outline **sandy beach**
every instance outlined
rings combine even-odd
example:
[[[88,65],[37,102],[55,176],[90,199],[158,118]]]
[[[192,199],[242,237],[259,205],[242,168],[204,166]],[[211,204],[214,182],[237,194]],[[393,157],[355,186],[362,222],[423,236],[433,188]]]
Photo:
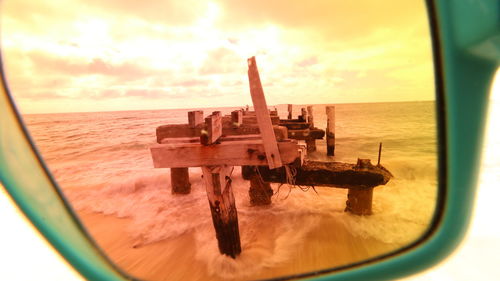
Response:
[[[333,218],[321,218],[318,225],[308,233],[305,240],[299,246],[289,250],[289,257],[282,261],[271,266],[263,266],[255,272],[235,272],[234,268],[229,269],[224,267],[238,267],[230,263],[240,263],[251,262],[253,250],[243,248],[242,255],[234,261],[222,256],[223,262],[211,264],[197,258],[196,246],[194,233],[187,233],[175,238],[168,239],[134,248],[135,240],[128,235],[127,228],[132,220],[127,218],[118,218],[113,216],[87,212],[80,212],[81,219],[98,244],[111,259],[126,272],[135,277],[146,280],[241,280],[264,279],[306,272],[348,264],[379,255],[394,249],[399,246],[392,244],[383,243],[371,238],[355,237],[347,231],[344,225]],[[272,241],[273,233],[273,228],[263,228],[259,234],[260,238],[253,243],[260,243],[259,249],[272,248],[277,241]],[[246,230],[240,228],[240,233]]]

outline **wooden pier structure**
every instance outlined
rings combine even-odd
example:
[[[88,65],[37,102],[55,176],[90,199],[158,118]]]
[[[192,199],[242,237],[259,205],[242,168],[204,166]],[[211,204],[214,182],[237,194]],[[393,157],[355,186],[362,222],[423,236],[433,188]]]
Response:
[[[231,112],[229,116],[222,116],[221,112],[216,111],[205,117],[202,111],[188,111],[188,124],[163,125],[156,129],[157,144],[150,148],[155,168],[171,168],[172,194],[190,194],[189,167],[201,167],[219,249],[222,254],[235,258],[241,253],[237,211],[231,183],[233,166],[242,166],[243,178],[250,181],[249,196],[252,205],[270,205],[273,192],[270,186],[271,182],[313,186],[329,186],[349,189],[345,210],[357,215],[371,215],[372,193],[375,186],[386,184],[392,175],[380,165],[373,166],[368,159],[359,159],[357,164],[311,161],[306,158],[307,152],[316,151],[315,141],[325,136],[325,131],[314,127],[313,110],[312,106],[302,109],[297,119],[292,119],[292,105],[288,105],[288,118],[280,120],[277,110],[268,110],[255,58],[248,58],[248,76],[254,112],[248,108]],[[331,129],[327,128],[327,148],[333,144],[328,138]],[[294,171],[293,177],[289,173],[290,169]]]

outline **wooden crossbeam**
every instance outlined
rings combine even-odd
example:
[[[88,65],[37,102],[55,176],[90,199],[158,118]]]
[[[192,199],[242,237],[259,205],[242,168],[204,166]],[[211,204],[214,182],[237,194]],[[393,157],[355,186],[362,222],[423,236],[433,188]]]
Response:
[[[179,137],[175,138],[166,138],[162,139],[161,144],[173,144],[192,143],[197,143],[201,140],[200,139],[199,137]],[[254,135],[242,135],[224,136],[220,137],[219,140],[221,142],[231,141],[246,140],[261,140],[261,136],[257,134],[252,134]]]
[[[166,138],[176,138],[197,137],[201,137],[201,131],[204,130],[205,126],[204,124],[199,124],[194,128],[190,128],[188,124],[174,124],[168,125],[159,126],[156,130],[157,143],[162,143],[162,140]],[[256,134],[260,134],[259,126],[255,125],[246,125],[244,124],[237,128],[233,127],[229,122],[225,122],[223,117],[223,125],[222,132],[223,136],[244,135]],[[273,126],[273,127],[277,140],[287,139],[287,128],[282,126]]]
[[[248,74],[250,87],[250,91],[254,108],[264,145],[268,166],[272,169],[280,167],[283,165],[273,129],[263,90],[256,62],[255,57],[248,58]]]
[[[206,146],[196,143],[166,144],[158,144],[150,147],[153,163],[155,168],[171,168],[194,167],[216,165],[225,165],[240,166],[244,165],[263,166],[267,166],[266,155],[264,145],[262,140],[240,140],[234,141],[220,142],[222,143],[210,146]],[[295,159],[300,158],[301,147],[293,141],[278,142],[279,154],[281,161],[285,164],[292,163]]]

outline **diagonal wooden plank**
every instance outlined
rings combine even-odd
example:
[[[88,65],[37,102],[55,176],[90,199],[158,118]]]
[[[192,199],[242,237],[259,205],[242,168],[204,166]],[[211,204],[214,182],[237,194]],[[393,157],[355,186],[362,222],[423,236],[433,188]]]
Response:
[[[278,168],[283,165],[281,159],[280,154],[268,110],[256,62],[255,57],[248,58],[248,73],[251,95],[253,104],[264,146],[267,160],[269,168],[272,169]]]

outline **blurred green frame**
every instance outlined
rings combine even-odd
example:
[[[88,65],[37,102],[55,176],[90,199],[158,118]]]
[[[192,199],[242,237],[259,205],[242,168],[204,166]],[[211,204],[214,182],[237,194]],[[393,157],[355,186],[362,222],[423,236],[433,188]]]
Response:
[[[463,237],[470,219],[475,194],[488,96],[494,74],[500,63],[500,2],[493,0],[428,0],[427,5],[433,41],[439,135],[439,149],[440,187],[437,210],[430,229],[420,240],[400,250],[372,259],[342,267],[338,267],[318,272],[288,277],[315,278],[319,280],[373,280],[398,278],[428,268],[444,258],[456,247]],[[85,231],[61,193],[34,146],[15,106],[2,69],[0,101],[0,180],[10,195],[35,226],[68,262],[86,278],[92,280],[124,280],[132,278],[122,272],[105,257]]]

